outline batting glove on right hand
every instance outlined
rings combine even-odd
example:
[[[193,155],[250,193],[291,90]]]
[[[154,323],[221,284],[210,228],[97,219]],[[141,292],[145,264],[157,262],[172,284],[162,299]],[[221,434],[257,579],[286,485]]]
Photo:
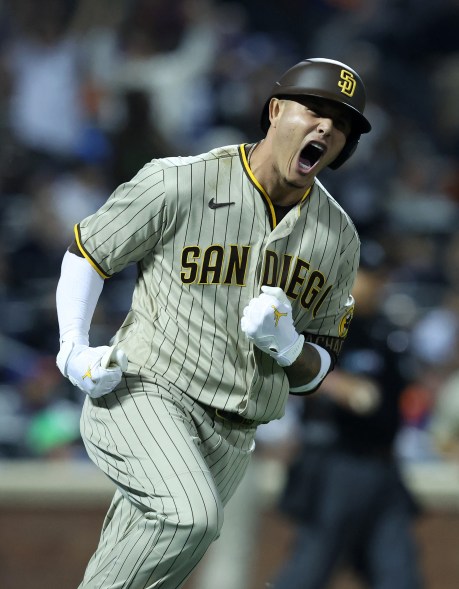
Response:
[[[61,373],[71,381],[74,385],[93,398],[98,398],[109,393],[118,385],[121,380],[123,372],[127,370],[128,362],[127,356],[122,350],[107,346],[96,347],[92,348],[83,344],[76,344],[72,342],[64,342],[57,356],[56,362]]]
[[[251,300],[244,310],[241,320],[241,329],[253,344],[276,360],[279,365],[283,367],[291,365],[297,358],[303,349],[304,337],[297,332],[293,324],[291,304],[283,290],[278,287],[261,286],[262,294]]]

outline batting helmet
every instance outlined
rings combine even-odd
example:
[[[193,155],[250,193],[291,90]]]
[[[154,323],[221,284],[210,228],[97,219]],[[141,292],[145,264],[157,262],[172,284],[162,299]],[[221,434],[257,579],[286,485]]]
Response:
[[[295,96],[310,96],[329,100],[341,104],[350,116],[351,124],[351,131],[343,149],[336,159],[328,167],[335,169],[341,166],[354,152],[360,139],[361,134],[369,132],[372,127],[363,114],[366,98],[364,85],[359,75],[351,68],[345,64],[338,61],[321,58],[303,60],[286,71],[276,83],[264,105],[261,118],[261,128],[266,133],[270,127],[269,114],[269,104],[272,97],[295,99]]]

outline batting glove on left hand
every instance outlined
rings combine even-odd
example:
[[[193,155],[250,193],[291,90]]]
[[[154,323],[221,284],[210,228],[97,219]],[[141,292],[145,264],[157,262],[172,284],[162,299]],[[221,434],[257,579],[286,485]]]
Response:
[[[56,363],[63,375],[84,392],[94,399],[109,393],[118,385],[121,380],[123,372],[127,370],[128,362],[126,354],[121,350],[114,347],[102,346],[93,348],[83,344],[78,344],[71,342],[64,342],[57,356]]]
[[[261,286],[262,294],[251,300],[244,310],[241,320],[241,329],[255,346],[275,359],[279,365],[283,367],[291,365],[297,358],[303,349],[304,337],[297,332],[293,324],[291,304],[283,290],[278,287]]]

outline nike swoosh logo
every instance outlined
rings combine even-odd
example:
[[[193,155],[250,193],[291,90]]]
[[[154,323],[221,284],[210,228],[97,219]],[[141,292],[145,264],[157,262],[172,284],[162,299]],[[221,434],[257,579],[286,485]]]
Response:
[[[236,203],[232,201],[230,202],[225,202],[219,203],[215,202],[214,198],[212,198],[209,202],[208,204],[209,208],[214,209],[225,207],[235,204]]]

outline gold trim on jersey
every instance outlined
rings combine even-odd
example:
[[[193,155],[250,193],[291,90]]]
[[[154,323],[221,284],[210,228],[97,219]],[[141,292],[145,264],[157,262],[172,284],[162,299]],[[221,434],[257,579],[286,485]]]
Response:
[[[268,207],[271,217],[271,223],[273,230],[277,224],[277,220],[274,207],[272,202],[269,196],[265,190],[255,177],[249,165],[246,153],[245,152],[245,148],[247,144],[240,144],[239,149],[240,155],[245,169],[251,181],[264,198]]]
[[[242,160],[244,167],[249,178],[264,198],[268,207],[269,211],[271,215],[271,223],[273,230],[277,225],[277,218],[274,206],[269,196],[263,187],[254,175],[250,167],[245,150],[245,149],[248,144],[241,144],[239,147],[240,156]],[[298,217],[301,212],[301,206],[311,192],[312,186],[310,186],[302,197],[298,204]]]
[[[309,195],[312,189],[312,186],[310,186],[306,191],[305,193],[298,204],[298,216],[300,216],[301,212],[301,207],[306,199]]]
[[[81,253],[102,278],[106,279],[110,278],[110,275],[106,274],[85,250],[81,242],[79,223],[74,226],[75,241]]]

